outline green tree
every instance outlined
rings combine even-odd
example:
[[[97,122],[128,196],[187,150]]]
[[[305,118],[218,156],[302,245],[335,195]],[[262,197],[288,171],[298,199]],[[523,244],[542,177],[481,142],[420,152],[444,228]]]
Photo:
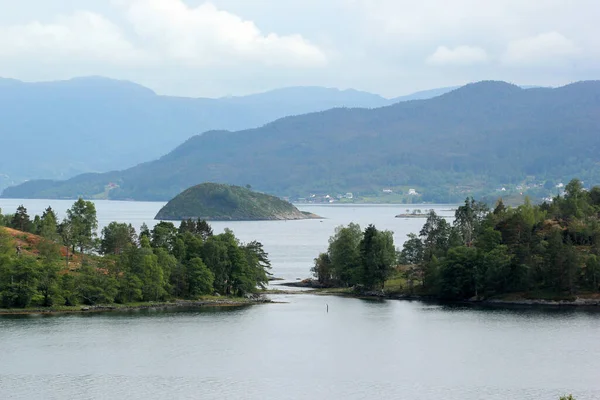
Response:
[[[227,257],[229,261],[231,269],[228,279],[230,289],[229,289],[228,293],[238,296],[243,296],[247,294],[256,292],[258,283],[256,280],[255,272],[248,263],[248,259],[245,254],[233,232],[228,229],[226,229],[224,233],[220,235],[227,248]]]
[[[313,275],[321,285],[326,286],[331,286],[333,279],[331,262],[328,253],[321,253],[318,257],[314,259],[314,266],[310,269]]]
[[[204,241],[209,237],[213,235],[213,231],[210,225],[204,220],[198,220],[189,219],[181,221],[179,229],[179,233],[182,234],[188,232],[194,235],[200,236]]]
[[[213,292],[214,275],[203,262],[201,258],[192,258],[187,265],[187,271],[189,286],[188,292],[191,297],[195,297],[206,294],[209,294]]]
[[[477,279],[480,272],[478,269],[482,262],[478,259],[478,253],[476,249],[463,246],[450,249],[441,264],[440,269],[440,293],[441,297],[451,300],[457,300],[469,298],[477,294]]]
[[[72,240],[73,252],[75,247],[78,247],[80,252],[84,253],[92,248],[98,225],[95,206],[93,202],[84,200],[80,197],[67,212],[66,222],[70,227],[72,235]]]
[[[519,277],[514,275],[514,270],[511,257],[506,246],[502,245],[498,245],[487,252],[479,253],[478,265],[476,265],[475,285],[476,295],[483,288],[488,295],[506,293],[518,287]]]
[[[360,244],[363,237],[363,233],[360,226],[354,223],[350,223],[347,227],[341,226],[337,227],[334,234],[329,240],[328,254],[331,266],[333,279],[343,286],[351,286],[359,282],[362,273],[361,266]]]
[[[424,248],[422,240],[414,233],[410,233],[407,240],[404,242],[402,250],[398,256],[398,263],[408,267],[406,274],[409,286],[412,290],[415,279],[419,280],[423,289],[425,286],[425,277]]]
[[[410,233],[407,235],[409,239],[404,242],[402,251],[399,255],[399,263],[406,265],[416,265],[422,262],[423,258],[424,248],[423,243],[417,235],[413,233]]]
[[[32,227],[32,223],[26,209],[22,204],[17,209],[16,213],[12,216],[11,227],[17,230],[26,232],[30,232]]]
[[[58,232],[60,236],[62,243],[65,247],[66,252],[65,259],[67,270],[69,267],[69,250],[75,246],[74,237],[73,226],[70,221],[65,218],[58,228]]]
[[[174,245],[178,234],[178,230],[171,222],[167,222],[161,221],[152,229],[151,234],[151,241],[152,247],[156,248],[161,247],[168,251],[172,251]]]
[[[146,237],[149,238],[151,237],[151,233],[146,223],[142,223],[140,230],[139,239],[141,240],[142,237]]]
[[[102,304],[109,304],[114,302],[118,292],[118,285],[115,279],[108,273],[107,268],[97,268],[90,266],[82,266],[76,278],[76,294],[84,301],[82,302],[89,305]]]
[[[245,245],[241,246],[242,251],[244,252],[251,275],[254,282],[254,286],[265,290],[271,275],[271,264],[267,254],[262,244],[257,241],[253,241]]]
[[[465,205],[459,206],[455,213],[455,219],[454,224],[461,236],[465,245],[470,247],[476,234],[489,210],[486,204],[481,202],[476,202],[472,197],[465,199]]]
[[[53,241],[57,241],[59,236],[58,231],[58,223],[57,217],[53,209],[49,205],[45,210],[41,216],[40,221],[37,227],[36,234]]]
[[[25,256],[6,260],[0,264],[0,297],[3,307],[8,308],[23,308],[29,306],[33,298],[37,291],[37,287],[39,275],[39,265],[33,257]]]
[[[585,282],[586,286],[591,287],[595,291],[600,291],[600,259],[594,254],[588,255],[585,265],[585,273],[583,278]]]
[[[135,228],[130,224],[114,222],[114,221],[102,229],[102,232],[100,246],[100,254],[110,254],[119,255],[128,248],[132,246],[136,246],[137,240],[137,236]]]
[[[587,195],[580,180],[576,179],[572,179],[565,187],[565,195],[564,200],[561,204],[561,208],[563,212],[563,218],[569,219],[570,218],[582,218],[588,211]]]
[[[226,294],[230,294],[230,277],[232,268],[227,249],[227,244],[222,239],[221,235],[215,235],[207,240],[202,249],[202,258],[206,265],[213,273],[215,277],[214,282],[214,287],[219,293]]]
[[[374,225],[369,225],[364,232],[363,238],[360,243],[360,253],[363,272],[362,282],[369,288],[373,288],[377,287],[383,289],[386,280],[392,272],[396,259],[396,251],[394,247],[392,231],[378,231]]]
[[[439,217],[433,210],[431,210],[424,225],[419,234],[423,242],[423,257],[425,262],[431,260],[433,256],[437,256],[444,253],[448,250],[451,227],[443,217]]]
[[[167,292],[165,288],[167,281],[165,277],[164,271],[158,263],[158,257],[153,254],[147,254],[142,256],[140,265],[142,286],[143,299],[146,301],[159,301],[165,299]]]
[[[64,300],[64,304],[67,306],[74,306],[80,303],[79,298],[77,284],[78,278],[71,274],[64,274],[59,278],[60,284],[60,295]]]
[[[60,281],[60,261],[61,257],[59,244],[49,239],[44,238],[38,243],[39,259],[39,272],[38,289],[43,298],[42,306],[51,306],[57,302],[64,302],[59,285]]]

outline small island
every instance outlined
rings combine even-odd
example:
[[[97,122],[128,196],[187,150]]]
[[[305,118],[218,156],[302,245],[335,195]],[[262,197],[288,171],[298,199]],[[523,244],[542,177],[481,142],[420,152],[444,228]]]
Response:
[[[277,197],[253,191],[248,187],[244,187],[213,183],[203,183],[187,189],[168,202],[158,213],[154,219],[161,220],[179,221],[191,219],[196,220],[219,221],[245,221],[318,219],[322,217],[310,213],[300,211],[292,204]]]
[[[420,209],[416,209],[411,211],[407,209],[405,213],[399,214],[394,217],[397,218],[427,218],[430,212],[434,210],[429,210],[429,212],[425,213],[423,213]]]

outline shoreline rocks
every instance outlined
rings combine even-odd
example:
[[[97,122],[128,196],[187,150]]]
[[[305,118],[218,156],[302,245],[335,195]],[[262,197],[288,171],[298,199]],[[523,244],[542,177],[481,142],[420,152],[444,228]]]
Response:
[[[70,309],[35,308],[29,309],[0,309],[0,316],[5,315],[17,315],[40,314],[50,315],[54,314],[85,313],[117,311],[132,311],[150,309],[186,308],[205,307],[231,307],[270,303],[273,302],[269,298],[261,294],[256,294],[238,299],[198,300],[179,300],[172,302],[154,302],[128,306],[129,305],[104,305],[82,306],[79,308],[74,307]]]

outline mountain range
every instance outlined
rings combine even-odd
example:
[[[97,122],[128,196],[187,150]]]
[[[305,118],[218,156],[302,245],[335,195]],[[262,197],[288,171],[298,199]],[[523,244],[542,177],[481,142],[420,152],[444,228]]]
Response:
[[[63,81],[28,83],[10,79],[0,79],[0,137],[6,150],[0,160],[0,191],[6,186],[37,178],[64,179],[86,172],[100,172],[126,168],[163,155],[192,136],[214,129],[237,130],[258,127],[284,116],[296,115],[338,107],[378,107],[413,98],[432,97],[452,88],[444,88],[421,92],[395,99],[387,99],[375,94],[353,90],[342,90],[318,87],[292,87],[246,96],[214,99],[206,98],[187,98],[158,95],[151,90],[135,83],[99,77],[87,77]]]
[[[258,128],[238,131],[211,131],[191,138],[163,157],[125,170],[99,174],[84,174],[65,181],[33,181],[4,190],[3,197],[71,198],[78,197],[147,200],[167,200],[188,187],[204,182],[218,182],[244,186],[248,184],[258,190],[282,196],[303,196],[309,193],[330,192],[380,192],[382,188],[410,185],[423,191],[423,200],[447,201],[453,196],[528,179],[540,183],[577,176],[589,184],[600,183],[600,81],[579,82],[557,88],[523,88],[500,81],[485,81],[467,85],[430,99],[401,102],[378,108],[339,108],[280,119]]]

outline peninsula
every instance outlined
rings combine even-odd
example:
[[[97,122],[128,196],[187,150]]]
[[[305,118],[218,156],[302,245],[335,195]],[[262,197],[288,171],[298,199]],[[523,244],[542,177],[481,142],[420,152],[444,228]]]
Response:
[[[154,219],[161,220],[184,220],[191,219],[195,220],[228,221],[277,220],[289,220],[312,219],[321,218],[316,215],[298,210],[294,205],[277,197],[253,191],[249,188],[215,183],[203,183],[187,189],[168,202],[158,213]]]

